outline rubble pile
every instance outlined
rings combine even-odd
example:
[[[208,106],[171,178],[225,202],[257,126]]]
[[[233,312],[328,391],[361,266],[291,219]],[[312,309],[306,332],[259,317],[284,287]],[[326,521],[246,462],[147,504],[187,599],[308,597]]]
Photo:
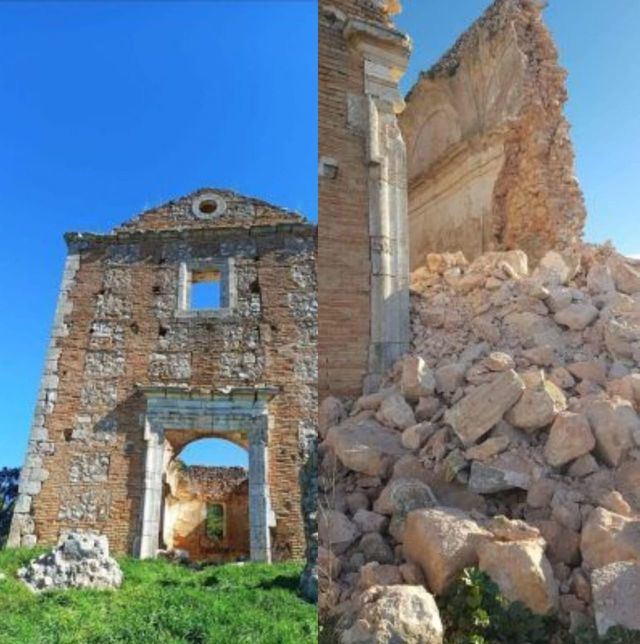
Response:
[[[364,643],[367,629],[376,629],[390,597],[401,603],[402,586],[417,586],[441,597],[465,567],[476,566],[488,573],[508,599],[521,601],[537,614],[555,613],[572,630],[595,621],[601,635],[613,624],[640,630],[637,607],[640,598],[640,263],[620,256],[609,246],[580,245],[568,251],[547,253],[532,271],[523,251],[489,252],[469,264],[461,253],[432,255],[412,276],[412,351],[395,365],[377,391],[350,402],[326,398],[320,408],[320,562],[321,608],[325,614],[351,616]],[[343,630],[343,642],[354,638],[352,627]],[[384,626],[401,632],[402,623]]]
[[[109,544],[106,536],[89,533],[70,532],[62,535],[55,549],[37,558],[18,571],[18,577],[34,592],[73,588],[111,589],[120,587],[123,580],[123,574],[117,562],[109,556]]]

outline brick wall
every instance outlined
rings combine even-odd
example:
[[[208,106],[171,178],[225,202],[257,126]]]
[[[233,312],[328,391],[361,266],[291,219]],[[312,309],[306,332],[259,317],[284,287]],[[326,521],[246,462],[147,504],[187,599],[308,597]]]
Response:
[[[278,522],[273,537],[273,557],[302,557],[304,544],[298,477],[304,436],[315,428],[317,367],[316,334],[315,244],[313,227],[295,216],[260,202],[235,196],[228,201],[223,226],[216,220],[194,222],[190,205],[200,192],[146,214],[108,236],[69,235],[70,255],[34,422],[12,532],[12,544],[53,543],[61,530],[72,528],[94,529],[107,534],[114,552],[131,552],[139,528],[145,447],[143,436],[144,398],[137,390],[137,384],[178,384],[221,387],[266,384],[281,388],[269,408],[273,421],[269,442],[271,502]],[[233,257],[237,284],[237,306],[227,318],[176,316],[180,265],[184,260]],[[237,227],[229,225],[235,211],[238,215]]]

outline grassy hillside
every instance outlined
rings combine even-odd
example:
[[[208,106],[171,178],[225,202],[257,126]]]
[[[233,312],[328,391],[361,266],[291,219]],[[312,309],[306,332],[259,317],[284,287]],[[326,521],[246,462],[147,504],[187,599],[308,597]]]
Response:
[[[116,592],[71,590],[35,596],[15,576],[15,571],[41,551],[0,550],[0,571],[7,575],[7,579],[0,582],[0,643],[5,644],[113,644],[118,643],[153,644],[304,644],[317,642],[317,608],[301,600],[296,593],[301,566],[296,564],[255,565],[210,567],[198,572],[162,561],[140,561],[129,558],[118,559],[126,577],[122,588]]]

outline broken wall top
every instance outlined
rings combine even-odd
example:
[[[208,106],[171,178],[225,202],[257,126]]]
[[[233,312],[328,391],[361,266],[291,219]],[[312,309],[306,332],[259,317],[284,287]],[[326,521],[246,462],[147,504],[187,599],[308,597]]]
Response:
[[[410,227],[412,238],[412,268],[421,264],[423,253],[463,250],[471,258],[492,249],[523,247],[535,260],[550,248],[568,246],[581,236],[586,215],[582,193],[574,176],[574,156],[563,108],[567,98],[565,70],[559,66],[557,49],[541,17],[542,2],[530,0],[496,0],[429,71],[423,72],[407,96],[407,107],[399,120],[407,146],[410,201]]]

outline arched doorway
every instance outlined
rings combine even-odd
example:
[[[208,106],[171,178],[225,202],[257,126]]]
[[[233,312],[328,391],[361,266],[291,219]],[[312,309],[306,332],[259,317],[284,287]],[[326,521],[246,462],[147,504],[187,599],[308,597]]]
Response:
[[[140,530],[133,548],[140,558],[156,557],[161,544],[163,504],[167,469],[178,452],[191,442],[204,438],[223,438],[246,448],[248,452],[248,491],[250,559],[257,562],[270,562],[272,557],[271,548],[271,530],[276,528],[276,520],[270,504],[268,453],[271,418],[268,409],[268,403],[280,390],[270,387],[233,387],[214,389],[176,385],[140,385],[139,390],[145,395],[146,403],[144,438],[146,444],[142,482],[142,499],[140,517]]]
[[[250,557],[249,502],[248,491],[248,456],[245,441],[241,436],[231,439],[224,437],[195,438],[184,445],[183,432],[168,430],[165,434],[165,449],[167,453],[167,463],[164,481],[164,493],[161,529],[161,545],[169,551],[181,551],[194,561],[208,561],[217,563],[246,560]]]

